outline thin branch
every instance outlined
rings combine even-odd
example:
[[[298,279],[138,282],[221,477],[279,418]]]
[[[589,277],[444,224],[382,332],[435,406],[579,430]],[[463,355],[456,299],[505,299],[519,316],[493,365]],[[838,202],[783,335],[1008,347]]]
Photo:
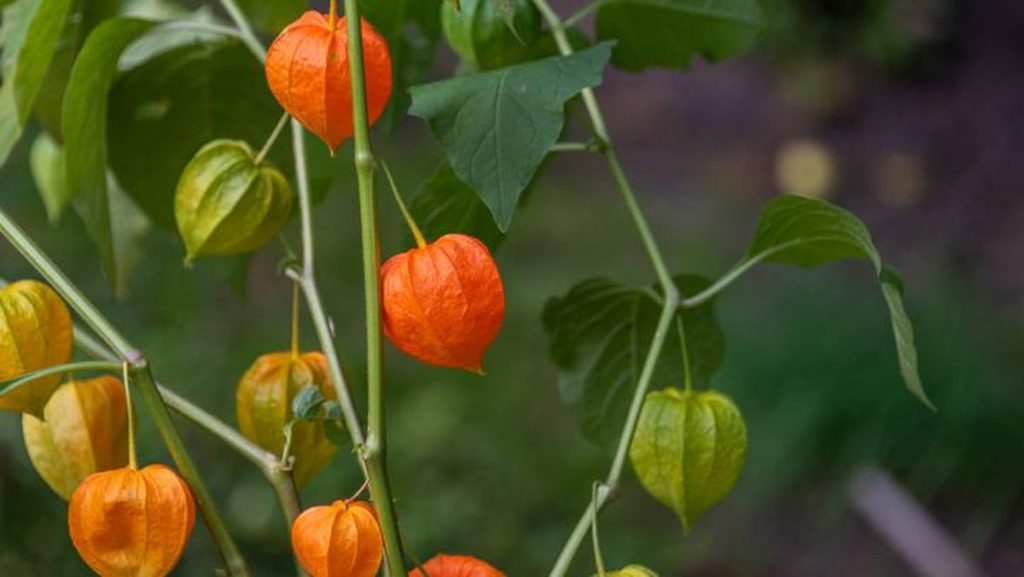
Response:
[[[617,489],[628,455],[628,451],[651,380],[673,320],[677,313],[680,296],[647,220],[639,205],[632,187],[613,145],[604,117],[593,90],[587,87],[581,94],[593,131],[604,154],[610,170],[625,205],[630,214],[664,294],[663,308],[633,396],[626,421],[621,433],[614,459],[604,484],[606,490],[598,495],[595,503],[587,508],[576,528],[563,548],[549,576],[564,577],[584,538],[590,524]],[[549,26],[562,55],[574,53],[563,22],[546,0],[532,0]]]
[[[189,484],[198,503],[208,530],[222,556],[229,574],[246,577],[250,574],[247,564],[230,533],[206,486],[169,415],[167,408],[154,381],[146,357],[128,342],[52,261],[4,211],[0,209],[0,231],[11,243],[100,337],[114,350],[120,360],[130,364],[132,378],[168,450],[182,475]]]

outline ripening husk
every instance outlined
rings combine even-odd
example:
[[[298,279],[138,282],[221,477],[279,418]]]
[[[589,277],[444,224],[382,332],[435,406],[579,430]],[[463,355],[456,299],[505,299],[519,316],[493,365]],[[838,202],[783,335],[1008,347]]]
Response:
[[[715,391],[685,391],[668,389],[650,393],[645,401],[630,448],[630,458],[638,480],[653,497],[677,514],[687,533],[700,516],[730,493],[741,473],[746,459],[747,443],[745,423],[739,410],[729,398]]]
[[[338,501],[329,506],[314,507],[306,510],[295,521],[291,531],[293,549],[303,568],[314,577],[375,577],[381,564],[383,553],[383,543],[380,529],[374,510],[370,504],[360,501],[349,502]]]
[[[63,301],[49,286],[33,279],[14,283],[0,290],[0,380],[4,381],[49,367],[68,363],[72,357],[73,338],[71,317]],[[24,384],[15,390],[0,397],[0,409],[25,413],[41,416],[44,408],[52,393],[60,385],[62,375],[51,375]]]
[[[263,247],[283,229],[291,215],[294,194],[286,178],[278,170],[264,163],[257,165],[251,148],[243,141],[218,140],[207,144],[196,154],[183,171],[176,190],[175,201],[176,221],[187,251],[186,261],[191,262],[200,256],[211,255],[226,256],[251,253]]]
[[[270,89],[283,108],[327,144],[332,152],[354,133],[352,110],[352,92],[349,68],[347,18],[338,18],[332,31],[327,15],[309,10],[281,32],[269,48],[265,68]],[[371,125],[377,121],[386,108],[392,92],[392,64],[389,49],[383,37],[364,19],[361,23],[368,120]]]
[[[423,564],[422,568],[431,577],[507,577],[504,573],[485,562],[471,556],[439,554]],[[408,577],[425,577],[419,569],[414,569],[408,573]]]
[[[472,70],[485,71],[501,68],[522,62],[531,56],[531,49],[543,32],[541,26],[541,15],[531,0],[510,0],[514,8],[511,27],[506,21],[494,0],[463,0],[459,9],[447,2],[442,8],[442,28],[449,45]]]
[[[460,234],[449,234],[428,245],[392,257],[381,267],[383,323],[385,333],[395,346],[410,356],[432,365],[460,368],[481,374],[484,354],[499,332],[503,322],[505,310],[504,289],[498,268],[486,246],[476,238]]]
[[[291,352],[279,352],[260,356],[241,378],[236,391],[236,408],[240,431],[249,439],[264,449],[276,455],[283,451],[285,442],[284,427],[292,418],[292,401],[301,390],[310,385],[316,385],[326,399],[336,399],[336,391],[330,376],[327,360],[321,352],[306,353],[295,359]],[[309,479],[325,467],[335,456],[337,448],[326,436],[324,422],[295,422],[292,437],[291,453],[294,458],[293,478],[299,487],[305,486]]]
[[[128,462],[126,401],[123,382],[107,375],[93,379],[67,382],[57,389],[45,407],[43,421],[31,415],[23,415],[23,435],[27,451],[36,470],[48,485],[66,501],[84,479],[93,473],[125,467]]]
[[[73,544],[86,564],[102,577],[163,577],[173,570],[185,550],[195,522],[195,504],[190,490],[185,481],[170,469],[162,465],[152,465],[140,470],[126,468],[92,474],[73,492],[68,511],[69,529]]]

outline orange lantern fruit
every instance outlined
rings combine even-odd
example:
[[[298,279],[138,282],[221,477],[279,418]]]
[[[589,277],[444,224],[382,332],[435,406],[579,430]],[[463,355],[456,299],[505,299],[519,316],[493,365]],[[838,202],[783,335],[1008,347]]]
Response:
[[[312,507],[303,512],[295,521],[292,527],[292,543],[295,554],[304,569],[314,577],[375,577],[381,564],[383,555],[383,542],[380,527],[371,504],[361,501],[338,501],[329,506]]]
[[[128,427],[126,413],[126,398],[123,382],[111,376],[102,376],[94,379],[70,381],[60,386],[50,399],[44,410],[44,421],[28,414],[22,416],[22,424],[25,446],[34,467],[47,484],[62,498],[67,499],[83,480],[93,473],[124,467],[128,464]]]
[[[439,366],[461,368],[481,374],[484,353],[499,333],[505,313],[505,301],[503,285],[497,266],[488,248],[478,239],[460,234],[448,234],[433,242],[392,257],[381,267],[384,333],[400,350],[426,363]]]
[[[281,454],[286,442],[284,428],[293,419],[292,404],[297,394],[309,385],[316,386],[326,399],[335,399],[337,395],[330,374],[326,357],[318,351],[295,356],[292,352],[278,352],[260,356],[240,379],[236,393],[236,406],[240,432],[264,449],[276,455]],[[295,460],[292,474],[297,485],[301,488],[331,461],[338,449],[329,439],[323,422],[300,421],[293,425],[290,452]]]
[[[284,29],[269,48],[265,68],[270,89],[283,108],[328,145],[332,152],[353,135],[352,86],[349,66],[347,20],[309,10],[296,21]],[[364,19],[361,23],[368,119],[371,125],[377,121],[385,109],[390,98],[393,84],[391,56],[385,39]]]
[[[422,568],[427,574],[426,576],[418,569],[409,572],[409,577],[506,577],[504,573],[485,562],[470,556],[452,555],[439,554],[424,564]]]
[[[174,569],[185,549],[195,523],[195,504],[190,490],[185,481],[170,469],[162,465],[151,465],[140,470],[125,468],[91,475],[76,489],[71,498],[68,514],[69,526],[72,542],[86,564],[102,577],[164,577]]]
[[[54,366],[68,363],[72,357],[72,323],[70,315],[63,301],[48,285],[31,279],[14,283],[0,290],[0,381],[6,381],[28,373]],[[62,376],[57,374],[35,379],[0,397],[0,410],[16,411],[40,416],[53,391],[59,386]]]

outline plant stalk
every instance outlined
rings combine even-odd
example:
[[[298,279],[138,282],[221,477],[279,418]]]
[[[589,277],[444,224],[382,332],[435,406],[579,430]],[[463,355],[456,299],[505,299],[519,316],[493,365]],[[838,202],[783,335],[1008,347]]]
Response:
[[[129,363],[134,381],[172,457],[196,496],[207,527],[222,556],[229,574],[233,576],[247,577],[250,573],[247,565],[223,520],[178,433],[150,373],[148,363],[144,355],[129,343],[51,260],[4,211],[0,209],[0,231],[9,241],[53,287],[82,319],[100,336],[122,361]]]
[[[657,326],[637,384],[626,421],[621,432],[614,459],[603,485],[599,489],[562,550],[549,577],[564,577],[587,534],[588,529],[607,502],[617,491],[641,410],[660,355],[679,306],[680,296],[647,219],[639,205],[631,184],[614,147],[601,109],[593,89],[587,88],[580,93],[595,134],[624,203],[632,218],[663,292],[663,305]],[[565,24],[546,0],[532,0],[551,30],[562,55],[571,55],[573,50],[565,31]]]
[[[356,0],[346,0],[345,5],[349,36],[349,49],[352,85],[355,146],[355,161],[358,179],[362,229],[366,294],[368,363],[368,434],[364,437],[334,344],[334,336],[315,281],[315,257],[311,205],[302,128],[298,121],[292,120],[293,145],[302,225],[303,264],[301,274],[290,268],[288,276],[302,285],[314,326],[331,371],[345,423],[355,448],[359,451],[361,465],[369,481],[372,498],[380,521],[385,547],[387,570],[394,577],[405,575],[400,537],[385,467],[385,439],[383,423],[382,343],[380,321],[379,275],[380,251],[377,227],[377,207],[373,184],[374,160],[369,140],[369,127],[367,111],[360,11]],[[265,61],[266,53],[244,16],[233,0],[220,1],[259,61]]]
[[[387,558],[386,563],[391,577],[401,577],[406,574],[400,534],[386,472],[386,435],[384,411],[383,354],[382,344],[380,275],[381,253],[378,225],[378,204],[374,184],[375,161],[370,140],[362,36],[362,19],[358,0],[344,0],[348,36],[349,61],[352,90],[355,161],[358,182],[364,275],[367,339],[368,432],[363,454],[369,476],[371,496],[380,520]]]

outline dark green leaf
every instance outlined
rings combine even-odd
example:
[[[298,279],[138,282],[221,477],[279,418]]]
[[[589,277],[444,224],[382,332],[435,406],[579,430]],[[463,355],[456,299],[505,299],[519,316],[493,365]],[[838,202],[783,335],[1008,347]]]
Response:
[[[299,18],[308,8],[308,0],[237,0],[238,5],[246,14],[254,26],[261,31],[277,34],[289,24]]]
[[[292,404],[292,408],[293,418],[297,420],[317,420],[320,418],[321,408],[327,400],[318,386],[314,385],[308,385],[300,390],[293,399]]]
[[[544,310],[544,326],[549,339],[550,356],[559,368],[559,387],[562,398],[574,411],[585,435],[603,444],[611,442],[619,434],[650,347],[661,310],[660,298],[653,289],[634,289],[601,278],[577,284],[566,296],[550,300]],[[714,313],[712,301],[681,314],[693,379],[698,386],[706,385],[724,358],[725,340]],[[681,342],[678,330],[671,330],[665,342],[652,382],[662,385],[685,383]],[[683,274],[674,280],[683,295],[694,295],[710,285],[709,280]]]
[[[67,160],[68,189],[91,237],[99,248],[106,272],[111,283],[117,283],[117,268],[111,235],[110,212],[106,178],[107,154],[106,138],[107,124],[107,96],[117,71],[118,59],[127,46],[151,29],[152,23],[144,20],[121,18],[108,20],[96,28],[85,43],[73,67],[65,96],[62,124]]]
[[[597,13],[596,22],[598,40],[617,40],[612,61],[619,68],[636,71],[649,67],[686,68],[693,57],[702,56],[711,61],[717,61],[740,54],[750,46],[763,25],[763,14],[756,0],[611,0],[601,5]]]
[[[120,78],[111,92],[110,105],[111,122],[109,136],[110,164],[121,185],[155,223],[169,228],[174,226],[173,198],[181,172],[199,148],[217,138],[244,140],[255,149],[260,148],[280,118],[281,109],[268,91],[261,66],[240,43],[230,41],[213,44],[193,44],[168,51],[129,71]],[[272,162],[287,173],[291,170],[291,137],[286,132],[277,142],[271,154]]]
[[[918,371],[912,325],[902,303],[902,284],[895,272],[883,267],[881,258],[866,227],[857,217],[845,210],[822,200],[786,195],[777,198],[768,203],[763,211],[747,257],[748,262],[764,261],[811,267],[843,260],[867,260],[871,263],[881,283],[884,296],[889,308],[896,340],[901,372],[908,389],[929,407],[934,408],[923,388]]]
[[[556,57],[518,65],[483,74],[469,75],[415,87],[411,91],[413,102],[410,113],[428,121],[435,136],[439,139],[456,174],[476,191],[491,210],[500,230],[507,231],[520,197],[560,134],[564,123],[564,104],[583,89],[599,84],[610,53],[610,44],[604,43],[570,56]]]
[[[361,4],[363,15],[387,41],[392,56],[394,85],[391,100],[386,111],[378,124],[389,130],[393,129],[401,119],[408,104],[408,87],[421,82],[432,67],[436,47],[440,34],[441,0],[363,0]]]
[[[493,252],[504,239],[504,234],[499,231],[489,210],[474,191],[457,177],[448,162],[443,162],[434,173],[420,188],[418,193],[410,205],[410,211],[429,241],[450,233],[460,233],[476,237],[486,244]]]
[[[71,6],[71,0],[20,0],[3,9],[2,44],[4,48],[3,59],[0,74],[3,78],[3,85],[0,90],[0,166],[4,163],[17,141],[32,112],[33,106],[55,53]]]

